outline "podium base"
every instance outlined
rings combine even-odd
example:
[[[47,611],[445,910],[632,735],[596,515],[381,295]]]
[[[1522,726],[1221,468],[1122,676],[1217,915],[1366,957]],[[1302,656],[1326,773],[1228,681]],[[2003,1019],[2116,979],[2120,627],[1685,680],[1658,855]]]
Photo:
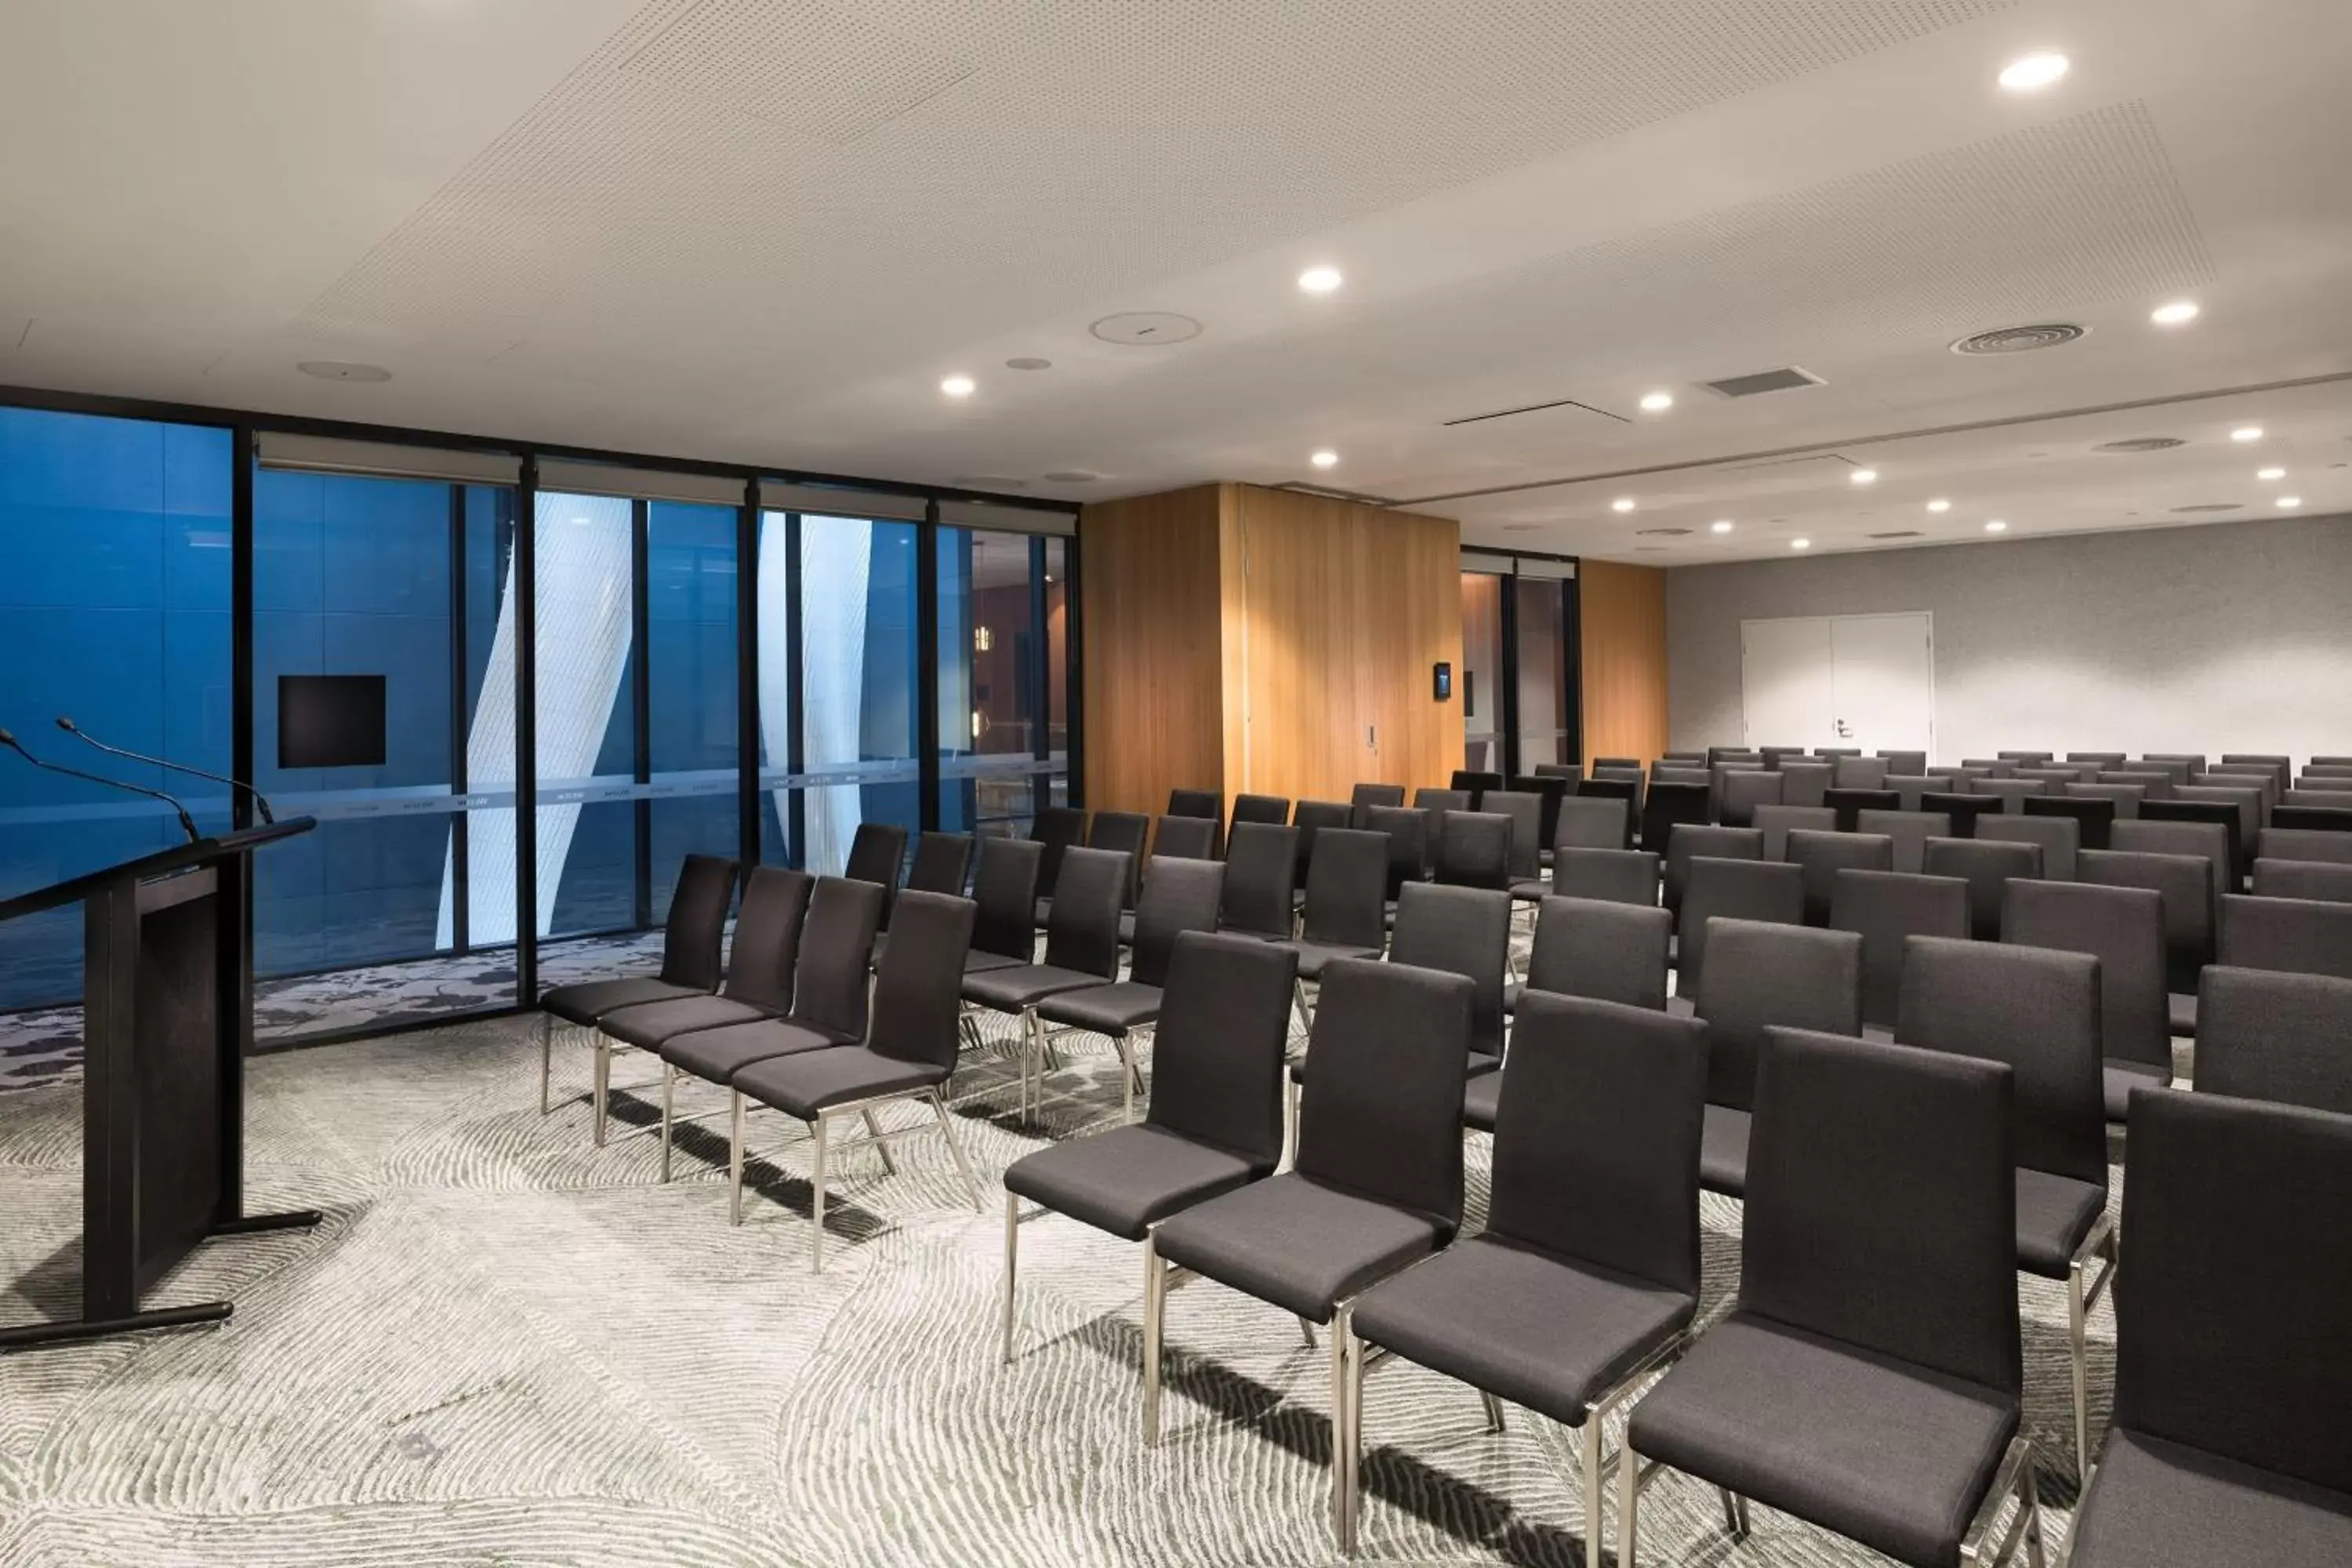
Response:
[[[189,1327],[226,1321],[234,1310],[231,1302],[215,1301],[142,1311],[120,1318],[101,1320],[79,1319],[0,1328],[0,1352],[44,1348],[86,1342],[131,1332]]]

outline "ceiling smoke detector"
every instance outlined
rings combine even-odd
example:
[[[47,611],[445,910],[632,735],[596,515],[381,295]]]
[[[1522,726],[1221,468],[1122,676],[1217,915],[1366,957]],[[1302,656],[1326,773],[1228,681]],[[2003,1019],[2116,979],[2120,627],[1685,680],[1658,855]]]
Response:
[[[2070,323],[2039,323],[1991,330],[1958,340],[1949,345],[1950,353],[1969,356],[1994,355],[2034,351],[2060,346],[2078,341],[2087,334],[2088,328]]]
[[[2187,445],[2186,439],[2171,437],[2141,437],[2122,439],[2098,444],[2091,449],[2096,453],[2121,455],[2149,453],[2177,448]]]
[[[1101,341],[1127,346],[1163,346],[1186,342],[1200,335],[1203,326],[1197,320],[1173,312],[1153,311],[1135,311],[1114,314],[1094,321],[1088,329],[1091,334]]]

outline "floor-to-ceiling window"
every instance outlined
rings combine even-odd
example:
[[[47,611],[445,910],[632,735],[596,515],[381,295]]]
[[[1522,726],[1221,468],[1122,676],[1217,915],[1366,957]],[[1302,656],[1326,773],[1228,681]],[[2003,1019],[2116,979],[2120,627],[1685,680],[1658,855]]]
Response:
[[[647,630],[646,799],[639,841],[647,847],[642,924],[665,920],[679,868],[689,853],[737,858],[740,851],[737,527],[738,509],[731,507],[656,500],[648,503],[645,581]]]
[[[947,830],[1025,834],[1036,809],[1067,803],[1069,785],[1069,590],[1066,539],[1046,534],[947,525],[939,531],[937,564],[940,823]]]

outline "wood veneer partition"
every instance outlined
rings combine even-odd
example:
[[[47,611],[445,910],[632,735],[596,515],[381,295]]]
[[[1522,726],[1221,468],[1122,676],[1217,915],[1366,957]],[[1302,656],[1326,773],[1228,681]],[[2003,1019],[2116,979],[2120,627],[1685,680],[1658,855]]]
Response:
[[[1663,570],[1588,560],[1580,563],[1580,610],[1584,755],[1657,758],[1667,746],[1668,696],[1664,574]]]

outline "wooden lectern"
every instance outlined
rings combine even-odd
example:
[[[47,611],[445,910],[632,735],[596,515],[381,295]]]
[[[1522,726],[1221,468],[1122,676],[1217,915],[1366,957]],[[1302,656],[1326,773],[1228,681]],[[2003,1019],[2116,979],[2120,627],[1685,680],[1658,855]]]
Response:
[[[316,1225],[317,1211],[247,1216],[243,1211],[244,1063],[252,1037],[251,854],[257,847],[311,830],[315,820],[305,817],[186,843],[0,903],[0,922],[79,902],[85,911],[85,1119],[83,1306],[81,1318],[0,1328],[0,1351],[225,1320],[233,1309],[226,1300],[142,1310],[142,1295],[196,1245],[215,1237]]]

